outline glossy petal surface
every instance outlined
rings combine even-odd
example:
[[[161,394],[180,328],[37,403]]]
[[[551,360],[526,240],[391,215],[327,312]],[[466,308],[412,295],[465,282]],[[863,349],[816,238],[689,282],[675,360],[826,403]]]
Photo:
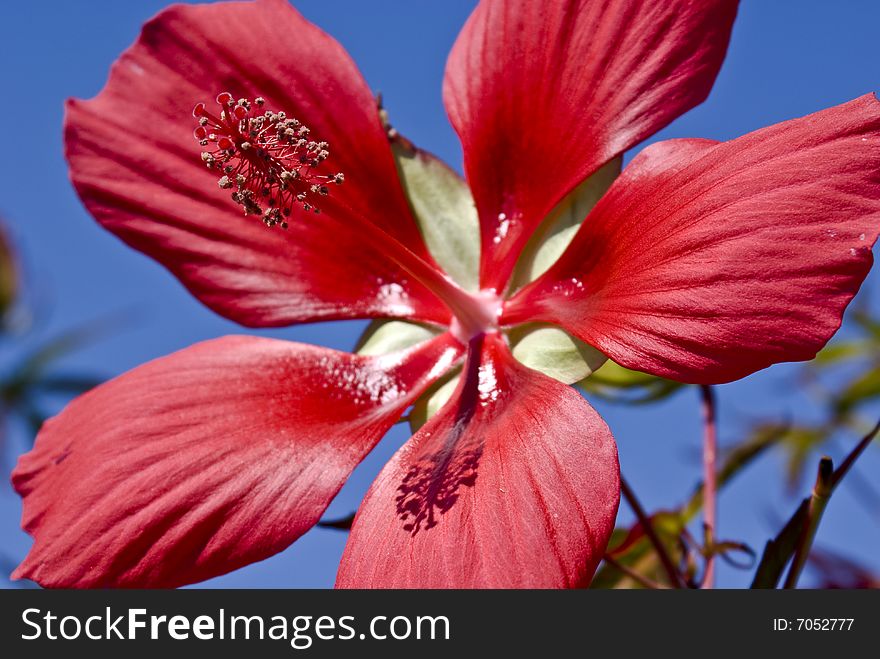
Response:
[[[736,0],[672,0],[641,2],[606,0],[483,0],[468,20],[450,54],[444,85],[444,101],[464,147],[465,170],[480,214],[482,241],[481,285],[502,290],[522,247],[535,228],[561,199],[605,163],[646,138],[707,97],[724,57],[737,5]]]
[[[880,229],[880,102],[871,94],[834,108],[766,128],[720,145],[703,140],[676,140],[648,146],[630,165],[595,208],[560,261],[507,304],[506,323],[523,317],[555,323],[627,367],[686,382],[715,383],[735,380],[774,363],[811,359],[839,327],[844,309],[860,287],[873,262],[871,250]]]
[[[168,268],[197,298],[216,311],[247,326],[276,326],[321,319],[386,316],[445,322],[449,314],[426,289],[394,264],[379,241],[365,241],[359,215],[430,261],[401,188],[374,97],[351,59],[335,40],[307,21],[284,0],[262,0],[255,2],[171,7],[146,24],[138,41],[116,61],[106,86],[94,100],[69,102],[65,125],[65,142],[72,180],[86,207],[104,227]],[[344,172],[346,181],[321,202],[321,216],[294,209],[289,231],[267,229],[256,216],[247,217],[218,185],[218,175],[205,167],[192,132],[196,125],[191,109],[200,101],[215,109],[214,98],[225,90],[237,98],[266,98],[266,108],[297,118],[311,130],[310,138],[329,142],[330,155],[324,173]]]
[[[13,577],[32,579],[46,587],[174,587],[210,578],[279,552],[314,525],[350,473],[410,403],[458,357],[460,348],[444,336],[413,350],[377,358],[361,357],[317,347],[264,338],[229,337],[202,343],[140,367],[80,397],[42,428],[33,450],[21,458],[13,474],[13,483],[24,500],[23,527],[35,538],[34,546]]]
[[[466,371],[452,400],[411,439],[386,466],[366,496],[356,518],[336,582],[339,587],[427,588],[570,587],[587,584],[602,557],[614,523],[620,493],[616,448],[609,429],[587,402],[569,387],[516,363],[498,334],[472,341]]]

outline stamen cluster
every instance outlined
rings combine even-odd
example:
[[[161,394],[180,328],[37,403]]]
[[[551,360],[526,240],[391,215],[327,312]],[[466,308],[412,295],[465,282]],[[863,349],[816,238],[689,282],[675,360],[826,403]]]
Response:
[[[310,140],[310,129],[294,118],[289,118],[285,113],[264,110],[265,100],[259,96],[252,101],[242,98],[236,100],[226,91],[215,99],[221,108],[218,116],[206,109],[204,103],[198,103],[193,110],[193,116],[199,121],[193,135],[202,147],[209,147],[200,155],[207,167],[221,174],[218,184],[221,189],[232,190],[231,199],[243,208],[245,215],[259,215],[267,227],[288,228],[287,220],[297,205],[307,212],[320,213],[315,198],[328,195],[330,184],[341,184],[345,178],[342,173],[328,175],[316,173],[317,168],[330,156],[327,142]]]

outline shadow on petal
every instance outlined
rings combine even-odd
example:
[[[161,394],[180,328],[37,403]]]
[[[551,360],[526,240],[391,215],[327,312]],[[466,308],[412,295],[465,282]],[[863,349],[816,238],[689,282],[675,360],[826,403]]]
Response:
[[[414,536],[421,530],[430,530],[438,524],[438,516],[446,513],[457,503],[460,487],[473,487],[477,478],[479,464],[483,449],[482,437],[466,433],[479,402],[480,384],[480,353],[484,337],[479,336],[471,342],[466,374],[459,384],[459,390],[452,399],[457,406],[455,418],[450,431],[440,450],[433,451],[424,446],[424,453],[413,460],[398,488],[396,500],[398,514],[403,523],[403,528]]]

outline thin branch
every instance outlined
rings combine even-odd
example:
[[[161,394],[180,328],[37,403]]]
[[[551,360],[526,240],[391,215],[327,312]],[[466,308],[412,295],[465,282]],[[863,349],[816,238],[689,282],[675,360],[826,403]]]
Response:
[[[704,522],[706,541],[706,546],[708,553],[702,584],[702,588],[713,588],[715,581],[715,555],[713,549],[713,545],[715,541],[717,524],[717,449],[716,406],[714,392],[710,385],[701,385],[700,389],[701,393],[704,428],[703,457],[704,487]]]
[[[658,536],[648,516],[625,479],[621,475],[621,491],[630,506],[658,556],[671,585],[676,588],[681,588],[686,586],[681,576],[667,550]]]
[[[658,583],[644,576],[613,558],[607,554],[603,557],[605,562],[646,588],[651,589],[668,589],[668,587]]]
[[[865,435],[859,443],[853,450],[844,460],[831,477],[831,485],[832,489],[836,487],[841,480],[846,476],[850,469],[858,458],[870,444],[880,431],[880,420],[871,431]]]

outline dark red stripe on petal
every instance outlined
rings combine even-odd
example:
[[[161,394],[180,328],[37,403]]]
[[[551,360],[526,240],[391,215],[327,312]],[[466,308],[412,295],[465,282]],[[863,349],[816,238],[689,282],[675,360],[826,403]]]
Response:
[[[480,215],[482,238],[481,285],[501,289],[506,283],[518,254],[534,229],[563,197],[602,165],[649,136],[706,98],[724,57],[737,5],[736,0],[660,0],[656,1],[578,0],[482,0],[462,31],[449,57],[444,88],[445,105],[463,144],[466,171]]]
[[[439,301],[372,244],[365,245],[352,212],[369,219],[426,260],[430,261],[403,193],[373,95],[343,47],[281,0],[171,7],[146,24],[137,42],[120,56],[103,91],[91,101],[71,101],[66,114],[65,139],[72,180],[87,209],[110,231],[170,269],[196,297],[218,312],[247,326],[276,326],[321,319],[387,316],[446,322],[450,316]],[[212,102],[220,91],[237,98],[264,99],[265,108],[283,112],[307,126],[332,155],[321,175],[346,174],[346,183],[320,202],[321,215],[295,208],[291,216],[269,217],[289,224],[288,232],[269,231],[229,197],[234,190],[218,187],[219,172],[206,168],[193,135],[193,106]],[[278,193],[263,199],[258,188],[256,205],[265,211],[271,198],[290,201]],[[217,146],[231,146],[229,136],[217,136]],[[257,188],[252,176],[244,188]],[[313,212],[314,200],[304,200]]]
[[[339,587],[423,588],[570,587],[587,584],[601,558],[614,525],[619,496],[619,478],[616,448],[609,429],[587,402],[569,387],[518,364],[496,333],[472,340],[465,376],[451,401],[397,453],[372,486],[357,514],[336,582]]]
[[[265,338],[229,337],[203,343],[140,367],[80,397],[42,428],[33,450],[21,458],[13,474],[14,485],[24,499],[23,526],[34,538],[34,546],[13,577],[32,579],[46,587],[174,587],[216,576],[279,552],[314,525],[351,472],[409,404],[450,367],[462,353],[458,343],[446,334],[407,351],[379,357],[362,357],[316,347]]]
[[[501,321],[513,322],[527,318],[557,323],[624,366],[687,382],[712,383],[731,381],[777,362],[812,359],[839,327],[844,309],[858,290],[873,262],[871,250],[880,230],[880,101],[871,93],[846,104],[751,133],[728,143],[715,144],[702,140],[674,140],[649,146],[636,158],[597,205],[567,251],[547,273],[511,300]]]

